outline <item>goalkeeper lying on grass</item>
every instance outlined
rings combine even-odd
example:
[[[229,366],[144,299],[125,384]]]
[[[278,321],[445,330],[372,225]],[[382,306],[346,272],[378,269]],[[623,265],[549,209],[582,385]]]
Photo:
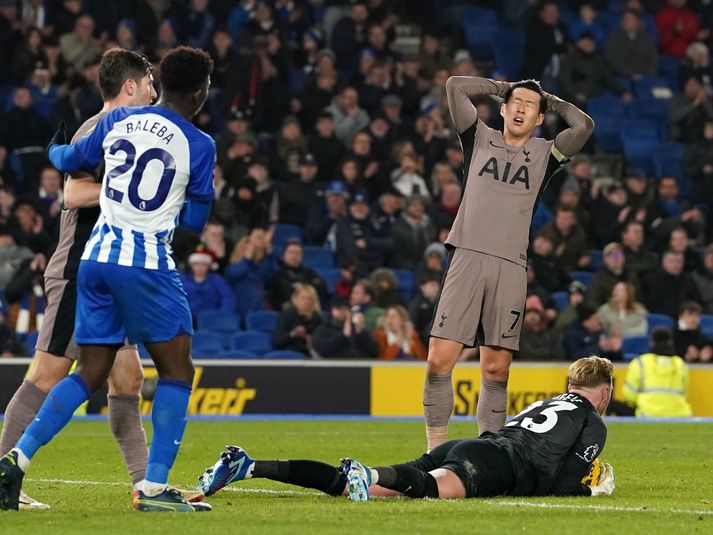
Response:
[[[609,360],[594,356],[577,360],[570,367],[568,373],[568,392],[550,399],[533,403],[496,433],[485,433],[477,439],[452,440],[439,446],[415,461],[390,466],[368,467],[352,459],[343,459],[337,468],[318,461],[302,460],[274,461],[254,460],[241,448],[230,446],[218,462],[200,477],[196,501],[213,494],[230,483],[249,478],[263,478],[320,490],[331,495],[348,494],[352,501],[365,501],[371,496],[390,496],[403,495],[414,498],[459,498],[490,497],[503,495],[522,496],[548,495],[569,496],[612,495],[614,488],[614,474],[610,464],[601,465],[597,459],[605,444],[606,428],[601,417],[611,400],[613,367]]]

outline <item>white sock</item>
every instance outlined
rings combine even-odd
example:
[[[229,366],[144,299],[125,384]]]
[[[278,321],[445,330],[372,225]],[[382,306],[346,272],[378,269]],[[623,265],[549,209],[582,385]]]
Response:
[[[379,480],[379,475],[377,471],[373,468],[369,468],[371,478],[370,480],[370,484],[373,485],[377,485]]]
[[[28,469],[30,464],[30,460],[19,448],[14,448],[10,451],[16,452],[18,457],[17,462],[18,462],[18,466],[25,474]]]
[[[140,490],[147,496],[155,496],[161,493],[166,489],[167,485],[166,483],[157,483],[149,481],[145,479],[138,483],[139,490]]]

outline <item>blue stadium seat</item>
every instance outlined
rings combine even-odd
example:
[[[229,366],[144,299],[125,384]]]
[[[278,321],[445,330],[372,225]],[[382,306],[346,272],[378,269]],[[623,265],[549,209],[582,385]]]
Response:
[[[584,271],[569,271],[569,277],[573,280],[579,281],[583,284],[588,288],[591,284],[594,274],[590,272]]]
[[[680,90],[680,81],[679,76],[681,64],[680,58],[668,55],[659,55],[659,73],[660,77],[666,79],[671,87],[675,89],[678,93]]]
[[[508,80],[514,80],[519,79],[522,68],[526,35],[524,31],[512,29],[501,26],[498,32],[498,38],[492,44],[493,53],[497,70],[502,72]]]
[[[620,135],[622,123],[624,119],[620,116],[612,115],[601,115],[594,118],[596,125],[594,132],[595,140],[599,148],[606,153],[622,153],[622,144]]]
[[[258,331],[271,334],[273,332],[279,313],[275,311],[255,311],[247,314],[245,318],[246,329],[250,331]]]
[[[669,316],[664,314],[650,313],[647,315],[648,331],[650,333],[656,327],[662,326],[672,328],[674,327],[674,320]]]
[[[240,323],[240,316],[236,313],[218,310],[212,310],[203,312],[197,315],[197,324],[199,329],[204,330],[208,330],[231,333],[241,330]]]
[[[193,357],[199,357],[203,358],[208,357],[212,357],[223,351],[223,340],[213,332],[200,332],[198,331],[194,333],[192,340],[192,348],[191,353]]]
[[[681,143],[669,142],[663,142],[658,147],[654,156],[654,161],[656,168],[656,177],[659,178],[663,176],[673,176],[677,178],[682,178],[682,162],[685,145]]]
[[[473,57],[482,60],[490,60],[494,59],[493,43],[497,39],[498,29],[498,25],[481,21],[473,23],[463,23],[463,29],[466,41],[469,50]]]
[[[214,358],[227,359],[258,359],[263,358],[254,352],[250,351],[237,350],[233,349],[229,349],[227,350],[223,350],[219,352],[215,355],[213,355]]]
[[[621,351],[625,354],[636,354],[637,356],[649,352],[649,339],[648,335],[640,335],[638,336],[629,336],[623,338]]]
[[[272,342],[272,336],[266,333],[258,331],[244,331],[246,332],[236,333],[231,337],[232,345],[232,349],[255,352],[257,354],[261,355],[270,351],[273,349]]]
[[[622,144],[625,157],[628,166],[642,169],[648,176],[652,176],[656,173],[656,169],[653,157],[659,145],[659,139],[655,137],[635,137],[628,134],[622,133]]]
[[[593,98],[587,101],[586,108],[589,115],[596,119],[598,116],[605,115],[618,116],[623,117],[625,114],[625,107],[619,96],[613,95],[603,95],[603,96]]]
[[[302,360],[307,359],[305,355],[299,352],[291,351],[270,351],[264,355],[264,358],[269,359],[283,359]]]
[[[557,310],[561,311],[565,309],[569,302],[569,293],[565,291],[561,291],[559,292],[555,292],[551,294],[556,306]]]
[[[38,337],[38,331],[32,331],[27,333],[24,337],[24,344],[26,349],[26,353],[28,357],[33,357],[35,352],[35,347],[37,343]]]
[[[498,17],[495,9],[469,5],[471,6],[464,6],[461,11],[461,21],[465,24],[475,24],[479,23],[496,25]]]
[[[598,249],[590,249],[587,254],[591,257],[591,263],[589,267],[589,271],[595,272],[600,269],[603,265],[603,251]]]
[[[303,264],[308,267],[313,268],[323,267],[330,268],[337,267],[335,263],[333,252],[329,249],[317,246],[304,246],[304,253]]]
[[[412,272],[408,270],[393,269],[393,272],[397,280],[397,290],[407,303],[409,302],[413,293],[414,285],[414,277]]]
[[[341,272],[339,268],[313,268],[315,271],[322,279],[325,283],[327,292],[330,296],[335,293],[335,288],[336,282],[341,278]]]
[[[673,91],[671,85],[667,79],[662,77],[645,77],[634,81],[634,91],[637,97],[644,98],[650,97],[660,99],[666,99],[671,97],[662,96],[667,94],[671,95]]]
[[[274,226],[274,232],[272,238],[272,243],[275,250],[276,254],[281,255],[282,251],[281,250],[285,243],[290,239],[298,239],[302,241],[304,240],[304,232],[302,228],[296,225],[281,223],[279,223]]]
[[[709,338],[713,338],[713,315],[703,314],[701,317],[701,321],[700,328],[703,333]]]

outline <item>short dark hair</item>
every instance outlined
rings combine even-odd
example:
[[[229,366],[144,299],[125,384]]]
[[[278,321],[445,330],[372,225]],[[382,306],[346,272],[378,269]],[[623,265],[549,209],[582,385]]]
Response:
[[[150,74],[153,68],[152,65],[146,56],[127,50],[119,48],[113,48],[106,51],[102,57],[99,66],[99,82],[103,100],[110,100],[118,96],[124,83],[128,79],[132,79],[138,83],[141,78]]]
[[[685,313],[692,313],[703,314],[703,307],[698,303],[694,301],[684,301],[680,306],[678,311],[679,315]]]
[[[169,52],[162,60],[160,66],[160,80],[162,89],[174,93],[193,93],[202,88],[205,81],[210,75],[213,69],[213,61],[205,51],[185,46],[180,46]]]
[[[547,108],[547,104],[543,90],[539,83],[531,78],[527,80],[523,80],[513,83],[505,94],[504,101],[508,102],[512,96],[515,89],[522,88],[536,92],[540,97],[540,108],[539,113],[544,114]]]
[[[666,356],[671,356],[675,354],[673,335],[672,331],[669,327],[659,326],[653,329],[651,334],[650,349],[654,354]]]

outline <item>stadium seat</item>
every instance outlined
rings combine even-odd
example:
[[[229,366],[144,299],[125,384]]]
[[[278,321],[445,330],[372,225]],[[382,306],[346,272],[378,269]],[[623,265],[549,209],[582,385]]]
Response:
[[[636,354],[637,356],[649,352],[649,339],[648,335],[640,335],[638,336],[629,336],[623,338],[621,351],[625,354]]]
[[[241,330],[240,323],[240,316],[236,313],[219,310],[212,310],[197,314],[197,325],[200,330],[207,330],[231,333]]]
[[[26,354],[31,357],[34,356],[35,351],[35,347],[37,343],[39,333],[36,331],[32,331],[27,333],[24,337],[24,343],[26,350]]]
[[[555,302],[556,307],[558,311],[562,311],[568,305],[569,301],[569,293],[565,291],[561,291],[559,292],[555,292],[551,294],[552,297]]]
[[[244,331],[246,332],[237,333],[231,337],[232,345],[232,349],[246,351],[252,351],[257,354],[262,355],[272,350],[272,336],[266,333],[258,331]]]
[[[680,58],[663,54],[659,56],[659,73],[660,77],[666,79],[670,87],[674,88],[675,90],[680,91],[680,81],[679,76],[681,64]]]
[[[314,268],[316,272],[322,279],[325,283],[327,292],[330,296],[335,293],[335,287],[336,283],[341,277],[341,272],[339,268]]]
[[[569,272],[569,276],[572,280],[576,280],[584,284],[587,289],[591,284],[594,274],[590,272],[584,271],[573,271]]]
[[[279,223],[274,226],[274,230],[272,238],[272,243],[275,250],[276,254],[281,255],[282,251],[281,250],[285,243],[290,239],[295,239],[304,240],[304,232],[302,228],[296,225],[281,223]]]
[[[409,302],[412,296],[414,287],[414,277],[412,272],[408,270],[393,269],[393,272],[397,280],[397,289],[399,293],[407,304]]]
[[[255,311],[247,314],[245,318],[246,329],[250,331],[255,331],[264,332],[270,334],[273,332],[279,313],[275,311]]]
[[[299,352],[291,351],[272,351],[265,354],[263,358],[270,359],[283,359],[302,360],[307,359],[305,355]]]
[[[594,132],[595,141],[600,149],[606,153],[620,153],[622,150],[622,146],[620,134],[621,130],[621,126],[624,119],[620,116],[612,115],[605,115],[594,117],[596,125]]]
[[[672,328],[674,327],[674,320],[670,316],[663,314],[650,313],[647,315],[648,331],[650,333],[656,327],[662,326]]]
[[[214,358],[227,359],[258,359],[263,358],[252,351],[237,350],[233,349],[229,349],[227,350],[223,350],[219,352],[215,355],[213,355]]]
[[[623,117],[625,114],[625,106],[618,95],[604,95],[603,96],[593,98],[587,101],[586,107],[587,109],[587,113],[596,119],[598,117],[603,115],[618,116]]]
[[[713,338],[713,315],[703,314],[701,317],[701,321],[700,328],[703,333],[709,338]]]
[[[466,42],[469,50],[473,57],[482,60],[490,60],[494,59],[493,43],[497,37],[498,29],[497,25],[485,22],[477,22],[473,23],[465,23],[463,26]]]
[[[662,77],[645,77],[634,81],[634,91],[637,97],[644,98],[650,97],[660,99],[668,99],[672,97],[672,88],[668,80]]]
[[[330,268],[336,267],[332,251],[326,248],[317,246],[304,246],[304,252],[303,263],[305,266],[313,269],[321,267]]]
[[[654,156],[654,161],[656,169],[655,177],[659,178],[663,176],[673,176],[677,178],[682,177],[682,166],[683,154],[685,149],[685,145],[681,143],[669,142],[663,142],[658,147]]]
[[[622,132],[621,137],[624,155],[628,166],[643,169],[648,176],[652,176],[656,173],[656,169],[653,157],[659,145],[659,141],[658,137],[648,137],[648,134],[641,137]]]
[[[192,348],[191,353],[193,357],[199,357],[203,358],[208,357],[213,357],[222,351],[223,351],[223,340],[214,332],[195,332],[192,339]]]
[[[633,360],[639,356],[638,354],[634,353],[625,353],[624,356],[624,360],[628,362],[632,361]]]
[[[590,271],[595,272],[600,269],[603,265],[603,251],[598,249],[589,250],[587,254],[591,257],[591,262],[589,268]]]
[[[498,38],[492,44],[493,53],[497,70],[503,73],[508,80],[514,80],[519,79],[522,68],[526,35],[524,31],[509,28],[505,26],[501,26],[498,32]]]

